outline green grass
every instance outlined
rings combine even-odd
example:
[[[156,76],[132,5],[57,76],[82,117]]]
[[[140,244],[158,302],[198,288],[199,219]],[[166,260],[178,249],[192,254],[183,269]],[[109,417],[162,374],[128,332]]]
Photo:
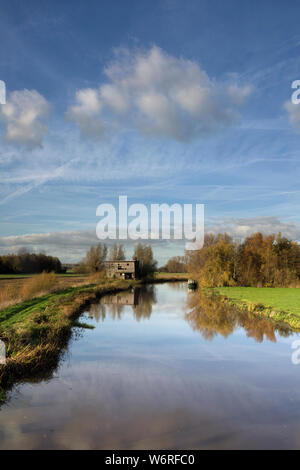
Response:
[[[0,280],[3,279],[18,279],[29,278],[37,275],[39,274],[0,274]],[[79,274],[71,272],[67,272],[65,273],[57,273],[56,276],[61,277],[83,277],[88,275],[86,274]]]
[[[220,288],[215,288],[214,290],[230,299],[239,303],[244,303],[254,305],[260,304],[266,308],[271,308],[278,311],[291,313],[300,317],[300,288],[266,288],[244,287],[224,287]]]
[[[48,294],[44,296],[32,299],[19,303],[0,311],[0,324],[1,328],[8,328],[12,326],[17,323],[19,323],[26,319],[32,313],[39,311],[43,311],[50,305],[61,297],[67,298],[68,294],[75,292],[80,290],[75,288],[70,288],[57,294]]]
[[[33,274],[0,274],[0,279],[19,279],[28,278],[33,276]]]

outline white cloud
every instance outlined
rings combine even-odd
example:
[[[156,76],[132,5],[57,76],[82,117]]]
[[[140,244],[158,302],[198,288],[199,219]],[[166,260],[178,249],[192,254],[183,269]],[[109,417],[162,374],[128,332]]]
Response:
[[[117,125],[121,127],[136,129],[145,134],[168,137],[179,141],[183,141],[212,132],[229,125],[239,116],[239,109],[252,91],[251,85],[240,86],[236,82],[225,84],[219,83],[209,78],[196,62],[171,56],[155,46],[146,52],[130,53],[124,50],[104,72],[108,79],[108,83],[100,85],[99,89],[79,90],[76,96],[77,104],[69,108],[67,112],[67,118],[75,122],[85,136],[96,137],[102,137],[105,128],[104,121],[109,122],[111,128]],[[81,94],[88,93],[93,96],[93,100],[99,104],[91,110],[89,104],[82,103]]]
[[[282,222],[279,218],[272,216],[257,216],[259,217],[247,218],[227,218],[217,222],[210,221],[212,222],[206,226],[208,230],[214,233],[222,233],[226,232],[235,238],[240,238],[242,239],[256,232],[261,232],[266,235],[281,232],[282,236],[295,240],[300,238],[300,226],[290,222]]]
[[[36,233],[13,236],[0,237],[0,254],[17,252],[22,247],[26,247],[29,251],[38,252],[43,250],[50,255],[57,256],[64,262],[77,262],[84,257],[91,245],[95,245],[100,242],[105,243],[108,247],[113,244],[121,242],[126,250],[128,258],[132,256],[134,248],[138,241],[134,240],[98,240],[95,230],[81,230],[46,233]],[[178,240],[153,240],[149,239],[144,242],[151,244],[154,250],[154,254],[161,263],[165,263],[172,255],[184,253],[184,241]]]
[[[44,119],[48,116],[50,110],[50,106],[46,99],[39,93],[35,90],[29,90],[25,89],[21,91],[15,91],[10,94],[5,105],[1,105],[0,116],[6,125],[6,132],[4,137],[7,142],[13,144],[19,144],[31,149],[40,146],[44,137],[47,132],[47,127],[44,123]]]
[[[69,108],[66,114],[66,118],[71,121],[74,121],[79,127],[83,136],[95,138],[101,137],[105,131],[105,124],[99,116],[102,106],[97,91],[90,88],[79,90],[76,94],[76,105]]]
[[[290,101],[286,101],[284,105],[285,110],[288,112],[289,119],[290,123],[295,130],[300,133],[300,104],[295,104]]]

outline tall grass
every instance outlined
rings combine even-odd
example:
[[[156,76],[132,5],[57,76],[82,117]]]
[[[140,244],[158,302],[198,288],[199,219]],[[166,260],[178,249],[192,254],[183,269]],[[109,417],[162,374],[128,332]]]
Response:
[[[56,277],[54,272],[49,273],[45,272],[37,276],[32,277],[25,281],[20,291],[20,296],[22,300],[27,300],[35,297],[40,294],[45,294],[50,292],[54,287],[56,283]]]
[[[11,284],[5,284],[4,286],[0,288],[0,308],[4,308],[14,302],[14,300],[16,297],[16,291],[15,287]]]
[[[0,281],[0,311],[12,305],[37,297],[54,292],[59,292],[71,287],[83,287],[92,284],[102,284],[106,279],[105,272],[96,273],[89,276],[70,278],[63,278],[56,276],[54,272],[50,273],[44,272],[42,274],[36,275],[27,279],[17,279],[6,281]]]
[[[56,282],[56,277],[54,272],[48,273],[44,272],[39,275],[27,279],[21,284],[16,284],[13,282],[9,282],[3,285],[0,284],[0,310],[16,303],[31,299],[37,296],[52,292],[54,289]]]

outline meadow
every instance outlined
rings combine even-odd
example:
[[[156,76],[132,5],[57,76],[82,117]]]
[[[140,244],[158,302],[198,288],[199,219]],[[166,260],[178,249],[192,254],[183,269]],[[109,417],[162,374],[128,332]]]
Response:
[[[300,288],[267,288],[245,287],[221,287],[219,288],[214,288],[213,291],[227,298],[229,302],[246,307],[251,310],[277,320],[287,322],[291,327],[300,328]]]

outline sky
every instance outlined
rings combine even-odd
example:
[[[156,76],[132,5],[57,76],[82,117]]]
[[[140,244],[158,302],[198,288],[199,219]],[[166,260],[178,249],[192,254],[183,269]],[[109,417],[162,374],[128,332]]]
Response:
[[[293,239],[300,241],[299,188],[300,106],[291,102],[293,80],[300,80],[300,37],[299,26],[300,2],[290,0],[288,6],[279,0],[252,2],[207,0],[138,0],[34,1],[0,0],[0,79],[6,84],[6,104],[0,104],[0,253],[12,252],[22,247],[59,256],[65,262],[77,262],[92,243],[96,243],[97,205],[104,203],[118,204],[119,195],[128,195],[128,204],[141,203],[149,207],[153,203],[205,204],[205,225],[207,231],[226,231],[235,237],[242,237],[259,230],[265,233],[280,232]],[[152,241],[158,262],[163,263],[171,256],[183,254],[184,245],[177,242]],[[133,245],[128,243],[128,257]]]

